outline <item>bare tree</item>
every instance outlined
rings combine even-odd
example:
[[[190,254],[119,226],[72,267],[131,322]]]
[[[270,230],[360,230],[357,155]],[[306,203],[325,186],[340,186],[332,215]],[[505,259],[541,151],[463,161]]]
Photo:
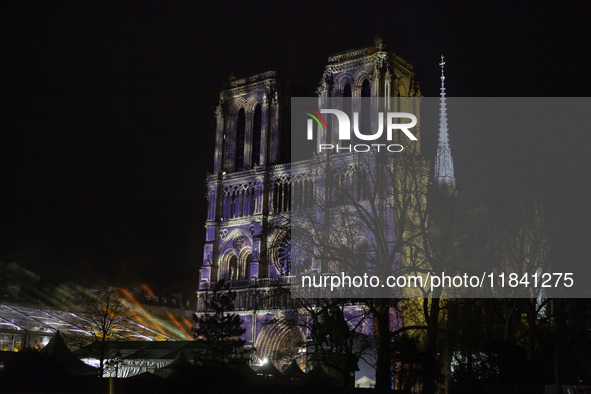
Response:
[[[338,286],[336,291],[298,288],[301,296],[362,298],[376,322],[377,351],[376,376],[378,388],[389,389],[392,385],[391,352],[393,338],[405,331],[420,329],[428,331],[426,345],[432,354],[436,354],[435,344],[440,326],[439,293],[433,294],[421,287],[412,293],[383,286],[386,277],[413,274],[423,276],[445,267],[450,260],[448,254],[453,248],[454,236],[438,227],[430,214],[427,202],[429,172],[427,164],[419,154],[411,153],[396,156],[372,152],[361,154],[344,154],[318,159],[313,171],[317,174],[313,204],[303,189],[303,195],[294,194],[295,211],[291,215],[292,243],[296,250],[293,258],[296,272],[301,275],[317,273],[362,275],[366,274],[380,278],[380,285],[360,290]],[[420,312],[424,316],[399,329],[393,330],[391,319],[392,300],[405,296],[424,297],[424,304]]]
[[[516,329],[510,325],[512,314],[516,312],[516,306],[521,305],[526,315],[526,325],[519,335],[521,343],[526,347],[529,362],[533,361],[537,326],[547,320],[542,315],[546,307],[548,299],[541,286],[536,286],[532,283],[535,277],[539,278],[540,284],[548,269],[548,255],[550,249],[541,205],[537,201],[530,205],[526,205],[523,201],[519,201],[512,219],[499,218],[498,210],[493,211],[494,221],[489,228],[498,246],[496,272],[505,273],[508,282],[513,276],[520,285],[514,287],[510,285],[505,288],[496,289],[506,299],[504,315],[506,323],[504,333],[504,340],[508,339],[511,331]]]
[[[81,319],[77,324],[80,325],[82,321],[85,326],[82,327],[86,334],[90,334],[99,364],[99,376],[102,376],[105,369],[105,361],[111,356],[110,351],[110,341],[126,339],[125,332],[123,325],[126,320],[132,318],[134,315],[123,297],[114,290],[103,286],[101,289],[93,293],[87,293],[82,295],[80,303],[80,315]]]

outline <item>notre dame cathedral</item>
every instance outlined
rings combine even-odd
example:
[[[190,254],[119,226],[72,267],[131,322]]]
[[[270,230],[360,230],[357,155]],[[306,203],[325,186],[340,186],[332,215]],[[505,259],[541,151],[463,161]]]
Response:
[[[199,276],[197,315],[207,313],[205,298],[217,281],[224,280],[226,287],[236,292],[235,311],[242,318],[246,345],[256,349],[256,356],[262,359],[269,358],[280,368],[291,360],[281,360],[274,356],[278,351],[306,340],[306,334],[300,328],[285,324],[264,325],[267,321],[293,305],[287,291],[276,297],[268,297],[278,287],[289,288],[294,278],[291,271],[290,250],[290,233],[283,228],[275,228],[269,225],[279,215],[286,214],[303,202],[292,202],[291,193],[295,189],[308,193],[315,187],[315,177],[290,159],[290,99],[299,93],[284,83],[276,71],[268,71],[247,78],[239,79],[231,78],[220,94],[220,101],[215,113],[217,123],[215,135],[214,172],[207,177],[207,197],[208,211],[203,262]],[[316,91],[319,102],[328,98],[348,97],[354,100],[365,97],[422,97],[412,65],[387,49],[378,34],[372,46],[343,52],[330,56]],[[444,79],[442,74],[440,126],[438,153],[435,162],[435,184],[453,185],[454,177],[447,132]],[[346,306],[343,314],[354,314],[358,306]],[[370,335],[374,327],[367,326],[366,329]]]

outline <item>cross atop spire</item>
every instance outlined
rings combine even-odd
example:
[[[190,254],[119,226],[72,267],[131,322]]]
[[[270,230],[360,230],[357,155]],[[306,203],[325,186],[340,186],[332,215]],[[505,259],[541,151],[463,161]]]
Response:
[[[441,55],[441,60],[439,64],[441,68],[441,92],[440,94],[442,98],[445,98],[445,93],[444,80],[445,82],[444,68],[445,64],[444,57],[445,56]]]
[[[455,191],[455,182],[453,162],[449,141],[447,118],[446,96],[444,83],[445,79],[444,70],[445,62],[443,54],[439,64],[441,68],[440,108],[439,119],[439,137],[435,165],[434,180],[439,191],[449,195]]]

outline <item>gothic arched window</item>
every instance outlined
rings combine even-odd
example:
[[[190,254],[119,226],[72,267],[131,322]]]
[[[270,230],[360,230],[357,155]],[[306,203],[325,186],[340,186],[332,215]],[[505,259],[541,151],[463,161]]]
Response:
[[[291,237],[289,233],[287,233],[280,238],[273,246],[273,254],[276,267],[281,275],[282,276],[289,276],[291,273]]]
[[[244,267],[240,277],[242,279],[250,279],[250,266],[252,259],[252,254],[249,254],[246,258],[244,263]]]
[[[261,106],[257,105],[254,112],[253,121],[253,134],[252,151],[251,166],[260,165],[260,153],[261,139],[262,119],[262,115]]]
[[[235,280],[237,279],[238,271],[238,260],[236,256],[232,256],[229,262],[229,268],[227,280]]]
[[[245,134],[245,127],[246,123],[245,110],[241,109],[238,114],[237,122],[236,145],[235,170],[239,170],[243,169],[244,165],[244,156]]]
[[[349,117],[351,120],[351,115],[352,109],[351,104],[351,100],[344,100],[343,105],[343,109],[344,111]],[[351,86],[348,82],[344,87],[343,92],[343,98],[347,98],[347,99],[352,97],[352,91]]]
[[[368,79],[364,79],[363,84],[362,82],[361,97],[371,97],[371,90],[370,83]]]
[[[368,79],[364,79],[362,84],[361,95],[362,100],[361,101],[360,110],[361,108],[360,114],[359,125],[361,133],[370,134],[370,106],[369,100],[363,98],[371,98],[371,90],[370,83]]]
[[[352,97],[352,93],[351,86],[348,84],[346,84],[343,90],[343,97]]]

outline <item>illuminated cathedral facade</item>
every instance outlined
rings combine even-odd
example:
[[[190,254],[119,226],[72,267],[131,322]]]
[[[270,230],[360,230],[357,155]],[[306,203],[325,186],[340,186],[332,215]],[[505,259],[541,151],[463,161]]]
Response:
[[[277,72],[270,71],[241,79],[231,79],[220,93],[220,100],[215,112],[216,117],[214,171],[206,178],[208,211],[203,261],[199,276],[197,315],[208,313],[205,300],[209,291],[222,279],[226,288],[236,292],[235,313],[240,315],[246,332],[243,337],[247,345],[256,349],[256,354],[260,359],[271,358],[279,368],[290,361],[273,359],[278,350],[306,340],[307,334],[297,327],[284,324],[264,325],[268,320],[281,314],[282,310],[292,307],[292,301],[287,292],[279,292],[273,297],[274,288],[289,288],[294,278],[289,254],[290,232],[272,225],[276,218],[302,206],[303,201],[291,201],[292,189],[296,188],[304,193],[312,193],[317,184],[314,174],[308,171],[306,166],[290,160],[290,98],[298,93],[283,83]],[[387,50],[379,35],[372,46],[330,55],[316,92],[320,103],[328,98],[349,97],[353,99],[365,97],[422,97],[412,66],[397,55]],[[443,137],[440,125],[440,149],[447,149],[436,162],[435,176],[441,175],[439,182],[448,183],[454,179],[446,125]],[[359,306],[352,305],[344,309],[344,314],[354,314]],[[331,135],[320,135],[322,141],[329,141]],[[369,324],[365,329],[371,335],[373,327]],[[442,100],[444,100],[444,89],[442,84]]]

